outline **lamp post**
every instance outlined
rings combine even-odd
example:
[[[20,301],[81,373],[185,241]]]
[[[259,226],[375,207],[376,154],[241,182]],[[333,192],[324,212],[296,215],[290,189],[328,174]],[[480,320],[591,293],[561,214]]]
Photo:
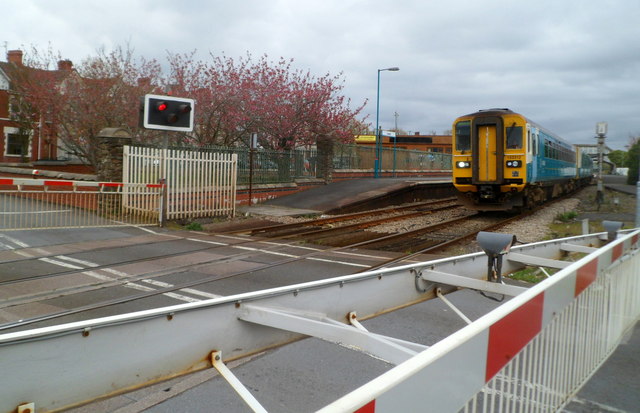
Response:
[[[391,68],[377,69],[377,93],[376,116],[376,147],[375,151],[374,172],[374,178],[378,178],[381,165],[381,149],[382,145],[379,124],[379,113],[380,91],[380,72],[385,71],[397,71],[401,70],[397,67],[389,67]]]

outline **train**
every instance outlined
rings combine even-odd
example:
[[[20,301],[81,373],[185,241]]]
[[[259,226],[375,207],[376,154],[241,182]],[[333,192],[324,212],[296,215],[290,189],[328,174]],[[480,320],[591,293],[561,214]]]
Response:
[[[496,108],[483,110],[459,117],[453,122],[453,169],[453,182],[461,202],[471,209],[482,211],[519,211],[530,209],[547,201],[589,184],[594,176],[593,159],[581,149],[571,144],[522,115],[507,109]]]

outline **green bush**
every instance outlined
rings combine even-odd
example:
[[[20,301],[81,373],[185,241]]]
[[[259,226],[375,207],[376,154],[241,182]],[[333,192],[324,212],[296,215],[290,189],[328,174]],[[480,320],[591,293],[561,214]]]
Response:
[[[560,213],[556,216],[556,220],[558,220],[562,222],[569,222],[574,220],[578,215],[579,214],[575,211],[570,211],[568,212]]]
[[[200,223],[196,222],[192,222],[185,226],[185,229],[192,231],[201,231],[203,230],[203,226]]]

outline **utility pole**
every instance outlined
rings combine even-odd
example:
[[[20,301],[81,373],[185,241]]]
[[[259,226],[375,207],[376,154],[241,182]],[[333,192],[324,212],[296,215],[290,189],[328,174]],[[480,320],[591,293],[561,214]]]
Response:
[[[640,139],[639,139],[636,144],[638,147],[638,175],[636,185],[636,213],[635,224],[636,228],[640,228]]]
[[[398,119],[399,115],[396,110],[394,113],[395,121],[395,133],[393,149],[393,174],[394,178],[397,176],[396,171],[397,162],[396,161],[396,148],[398,132]]]
[[[607,131],[607,122],[598,122],[596,125],[596,137],[598,145],[598,166],[597,185],[597,189],[596,202],[598,205],[598,210],[600,209],[600,205],[604,202],[604,197],[602,175],[604,152],[604,144]]]

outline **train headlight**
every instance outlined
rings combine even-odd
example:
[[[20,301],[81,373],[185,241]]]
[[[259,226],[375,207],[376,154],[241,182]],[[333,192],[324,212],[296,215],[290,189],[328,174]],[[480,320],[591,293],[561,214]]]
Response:
[[[506,162],[506,166],[508,167],[517,168],[522,166],[522,162],[518,160],[510,160]]]
[[[467,161],[458,161],[456,164],[457,167],[462,169],[465,168],[469,168],[471,167],[471,163]]]

